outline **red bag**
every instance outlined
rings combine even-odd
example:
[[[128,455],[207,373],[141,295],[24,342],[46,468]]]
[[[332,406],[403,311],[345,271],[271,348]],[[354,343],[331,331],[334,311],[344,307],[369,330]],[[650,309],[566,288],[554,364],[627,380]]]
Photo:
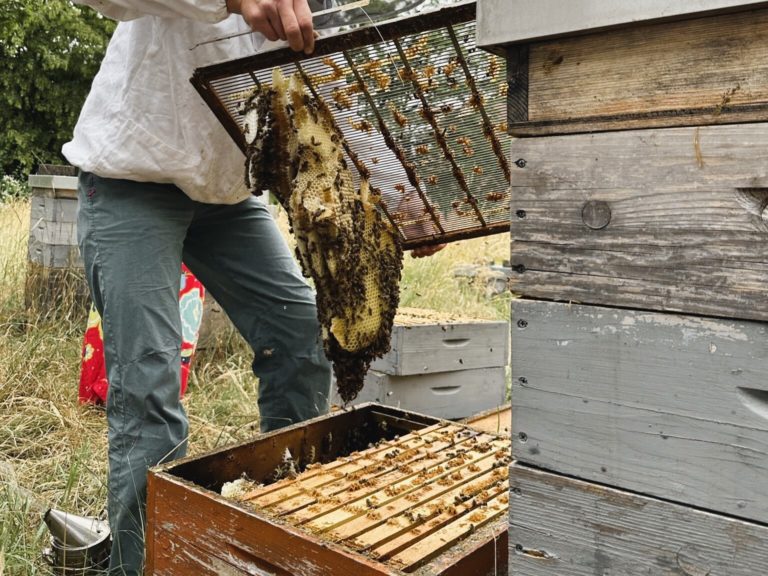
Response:
[[[103,335],[100,315],[92,303],[83,343],[79,392],[80,403],[89,403],[102,404],[106,402],[108,386],[103,348]],[[182,263],[181,283],[179,295],[179,303],[182,325],[181,374],[180,395],[184,396],[187,386],[189,371],[197,344],[202,317],[205,289],[198,279]]]

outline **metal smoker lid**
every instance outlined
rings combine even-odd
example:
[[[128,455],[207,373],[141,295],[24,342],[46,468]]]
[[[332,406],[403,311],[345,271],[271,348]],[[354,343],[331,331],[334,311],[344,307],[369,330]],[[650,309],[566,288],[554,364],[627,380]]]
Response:
[[[371,186],[381,191],[383,212],[399,231],[405,249],[509,231],[509,178],[505,64],[503,59],[477,48],[475,41],[475,2],[463,1],[432,11],[369,26],[342,27],[317,41],[315,52],[311,57],[282,48],[231,61],[196,69],[192,83],[240,148],[244,149],[240,108],[257,83],[270,83],[272,67],[280,66],[285,74],[300,73],[310,93],[323,97],[331,108],[349,146],[348,162],[353,169],[361,163],[371,172]]]

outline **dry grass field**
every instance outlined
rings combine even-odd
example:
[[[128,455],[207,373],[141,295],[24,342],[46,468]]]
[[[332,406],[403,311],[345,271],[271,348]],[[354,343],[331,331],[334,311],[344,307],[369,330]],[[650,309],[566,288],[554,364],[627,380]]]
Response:
[[[25,310],[24,301],[29,205],[25,200],[0,205],[0,576],[24,576],[50,573],[40,559],[48,536],[40,515],[50,506],[81,514],[100,515],[105,507],[106,441],[105,413],[100,408],[78,405],[77,398],[81,341],[86,323],[84,311],[39,314]],[[214,349],[206,349],[197,354],[185,403],[191,423],[190,452],[198,453],[251,436],[258,430],[257,382],[250,371],[250,353],[241,341],[234,339]],[[509,293],[489,298],[484,288],[454,277],[453,272],[457,265],[499,263],[509,256],[509,236],[505,234],[453,244],[429,259],[406,258],[400,303],[405,306],[427,308],[481,318],[508,319]]]

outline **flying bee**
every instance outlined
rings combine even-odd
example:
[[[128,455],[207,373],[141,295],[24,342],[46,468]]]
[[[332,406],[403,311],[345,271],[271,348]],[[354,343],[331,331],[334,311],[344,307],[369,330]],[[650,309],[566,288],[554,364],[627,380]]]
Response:
[[[484,173],[482,166],[475,165],[472,170],[474,174],[481,175]]]
[[[429,146],[425,144],[421,144],[423,145],[418,145],[415,150],[419,154],[428,154],[429,150]]]
[[[427,182],[432,185],[436,185],[438,181],[438,177],[435,175],[431,175],[427,178]]]
[[[440,107],[441,112],[445,113],[445,114],[449,113],[453,111],[453,107],[449,104],[445,103],[447,104],[442,104]]]
[[[403,184],[399,183],[394,186],[395,190],[403,194],[405,193],[405,187]]]

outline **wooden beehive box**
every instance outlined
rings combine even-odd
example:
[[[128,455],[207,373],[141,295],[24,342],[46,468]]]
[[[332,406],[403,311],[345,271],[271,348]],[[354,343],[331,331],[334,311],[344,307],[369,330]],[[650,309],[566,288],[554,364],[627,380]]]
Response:
[[[372,363],[371,368],[380,373],[396,376],[401,376],[507,366],[508,362],[509,327],[507,322],[476,319],[415,308],[401,308],[395,317],[389,352]]]
[[[442,418],[460,419],[497,406],[504,402],[507,394],[507,377],[509,329],[508,322],[468,318],[458,315],[413,308],[401,308],[395,317],[389,352],[372,363],[371,370],[366,374],[364,387],[356,398],[355,403],[374,402],[423,413]],[[333,401],[341,405],[341,399],[337,395]]]
[[[479,432],[465,426],[373,404],[369,404],[261,436],[255,440],[198,457],[191,457],[153,469],[148,477],[147,575],[226,575],[253,574],[274,576],[328,574],[353,576],[376,575],[486,575],[507,573],[506,511],[494,508],[508,497],[505,483],[494,494],[476,495],[467,500],[473,482],[494,470],[497,475],[509,450],[501,436]],[[243,501],[220,496],[222,485],[243,476],[267,485],[255,489]],[[271,484],[276,470],[285,470],[286,448],[299,469],[322,461],[324,466],[311,466],[296,479],[290,477]],[[452,463],[466,446],[463,480],[441,484],[439,480],[459,470]],[[450,517],[457,523],[448,525],[444,509],[427,505],[440,499],[452,500],[457,508]],[[479,500],[488,506],[476,517],[460,513],[478,505]],[[426,460],[441,464],[445,469],[432,475],[435,467]],[[353,537],[362,552],[352,549],[350,542]]]
[[[764,472],[768,466],[768,387],[764,383],[768,305],[761,292],[768,281],[768,188],[764,166],[768,111],[768,49],[756,39],[768,32],[766,3],[720,0],[671,3],[658,0],[607,3],[594,0],[479,0],[479,41],[508,56],[509,131],[512,135],[511,288],[523,297],[512,304],[512,429],[514,465],[510,469],[510,571],[528,576],[752,575],[768,573],[768,509],[764,501]]]
[[[77,179],[74,167],[42,165],[38,174],[30,175],[28,180],[31,191],[27,274],[25,286],[25,299],[27,307],[45,311],[83,309],[88,301],[88,291],[82,270],[82,261],[77,243]]]

